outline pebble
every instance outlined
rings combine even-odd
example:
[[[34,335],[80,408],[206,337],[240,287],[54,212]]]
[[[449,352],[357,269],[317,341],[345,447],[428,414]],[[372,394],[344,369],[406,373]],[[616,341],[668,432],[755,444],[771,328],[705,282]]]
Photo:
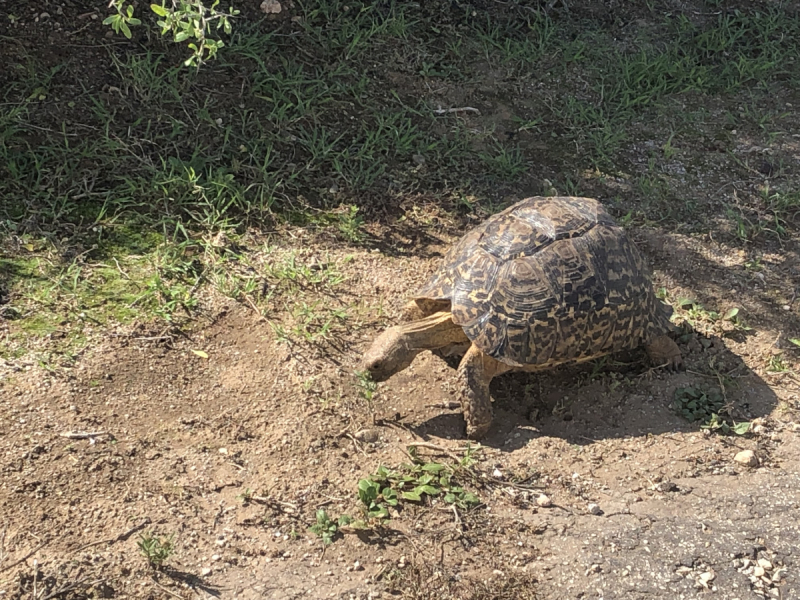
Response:
[[[541,507],[546,508],[552,506],[552,501],[548,496],[544,494],[540,494],[536,499],[536,504]]]
[[[598,516],[603,514],[603,512],[599,505],[594,503],[590,503],[588,506],[588,511],[590,514]]]
[[[752,450],[744,450],[737,453],[734,457],[734,461],[741,464],[752,467],[758,466],[759,462],[758,458]]]
[[[205,576],[209,575],[212,571],[212,569],[208,567],[204,567],[206,568],[201,569],[201,576]]]
[[[220,560],[220,555],[216,554],[215,554],[211,556],[211,561],[215,562]]]
[[[378,441],[379,437],[378,431],[375,429],[364,429],[357,432],[354,437],[359,441],[367,443],[373,443]]]
[[[282,7],[280,3],[276,0],[264,0],[260,6],[261,11],[267,14],[277,14],[282,11]]]

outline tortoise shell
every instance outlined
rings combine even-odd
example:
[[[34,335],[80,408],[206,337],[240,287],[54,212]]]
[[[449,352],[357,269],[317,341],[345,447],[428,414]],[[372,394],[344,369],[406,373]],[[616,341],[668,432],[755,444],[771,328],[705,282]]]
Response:
[[[655,297],[650,273],[643,258],[625,232],[596,200],[576,197],[532,197],[524,200],[491,217],[467,234],[447,253],[441,266],[414,298],[420,306],[428,305],[449,306],[453,319],[480,350],[505,364],[516,366],[557,364],[583,360],[646,344],[670,329],[670,310]]]

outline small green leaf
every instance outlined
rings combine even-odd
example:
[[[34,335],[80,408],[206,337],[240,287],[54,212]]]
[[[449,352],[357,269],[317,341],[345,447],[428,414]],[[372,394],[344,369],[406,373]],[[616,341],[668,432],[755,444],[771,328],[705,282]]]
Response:
[[[176,43],[184,41],[190,37],[189,34],[184,31],[180,31],[182,32],[179,32],[175,35],[174,40]]]
[[[428,463],[422,466],[422,470],[431,473],[438,473],[443,470],[447,468],[446,465],[438,463]]]
[[[422,485],[415,487],[415,491],[433,496],[439,494],[440,492],[439,488],[429,485]]]
[[[410,501],[417,502],[421,501],[421,494],[414,490],[412,491],[405,491],[401,493],[402,499]]]
[[[722,320],[731,321],[737,316],[739,312],[739,308],[730,308],[724,315]]]
[[[102,24],[104,25],[108,25],[113,23],[120,18],[119,17],[118,15],[112,15],[103,20]]]
[[[799,347],[800,347],[800,338],[790,338],[789,341],[793,344]]]
[[[155,4],[151,4],[150,6],[151,10],[159,16],[164,17],[168,16],[168,11],[164,6]]]
[[[463,495],[463,501],[468,504],[479,504],[480,500],[475,494],[471,493],[468,492]]]
[[[389,515],[388,510],[385,506],[379,505],[369,511],[368,515],[373,518],[388,518]]]
[[[732,428],[733,432],[739,435],[743,435],[750,431],[751,423],[746,421],[745,422],[735,423]]]

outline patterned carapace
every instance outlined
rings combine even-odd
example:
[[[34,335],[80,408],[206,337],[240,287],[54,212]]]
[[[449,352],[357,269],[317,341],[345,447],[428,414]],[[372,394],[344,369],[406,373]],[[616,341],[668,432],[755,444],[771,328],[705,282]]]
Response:
[[[582,360],[640,346],[670,330],[670,309],[655,297],[650,274],[643,258],[624,231],[595,199],[571,197],[535,197],[524,200],[493,216],[465,235],[447,254],[441,267],[414,298],[424,313],[427,307],[441,307],[449,301],[453,319],[479,349],[499,361],[512,366],[551,365]]]

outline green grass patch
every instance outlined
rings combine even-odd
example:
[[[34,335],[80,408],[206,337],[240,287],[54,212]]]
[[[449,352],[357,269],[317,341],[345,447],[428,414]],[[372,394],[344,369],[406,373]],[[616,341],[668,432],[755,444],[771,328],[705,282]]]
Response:
[[[638,201],[621,200],[619,211],[650,222],[701,221],[706,217],[691,200],[677,200],[664,163],[677,160],[702,130],[728,148],[734,143],[730,130],[744,123],[768,141],[779,138],[787,113],[759,107],[777,85],[796,90],[800,44],[800,18],[787,9],[725,11],[710,16],[660,12],[654,8],[642,27],[621,29],[571,13],[555,14],[510,5],[482,11],[446,4],[382,4],[336,0],[296,2],[292,19],[256,22],[239,19],[219,56],[198,70],[187,69],[155,40],[142,50],[110,47],[106,58],[74,46],[57,65],[35,50],[16,45],[7,59],[0,112],[0,237],[2,242],[4,315],[17,314],[13,327],[50,335],[67,324],[159,318],[175,324],[197,310],[197,290],[207,285],[268,313],[289,287],[268,295],[259,287],[277,274],[238,267],[253,262],[247,250],[214,247],[211,240],[221,232],[237,240],[251,229],[298,225],[331,230],[342,244],[367,244],[363,225],[380,214],[402,214],[401,199],[417,193],[452,208],[452,198],[471,198],[455,205],[462,212],[494,210],[508,186],[529,190],[544,186],[543,171],[569,193],[579,193],[586,172],[626,175]],[[740,240],[784,239],[796,225],[797,191],[785,186],[748,205],[730,208]],[[289,337],[311,338],[334,327],[340,318],[309,297],[286,305]],[[645,173],[627,160],[648,125],[670,121]],[[474,111],[437,114],[436,109],[461,108],[474,101],[484,112],[500,104],[509,108],[507,117],[487,123]],[[704,105],[737,107],[726,112],[734,122],[714,123]],[[80,67],[91,60],[93,76]]]

